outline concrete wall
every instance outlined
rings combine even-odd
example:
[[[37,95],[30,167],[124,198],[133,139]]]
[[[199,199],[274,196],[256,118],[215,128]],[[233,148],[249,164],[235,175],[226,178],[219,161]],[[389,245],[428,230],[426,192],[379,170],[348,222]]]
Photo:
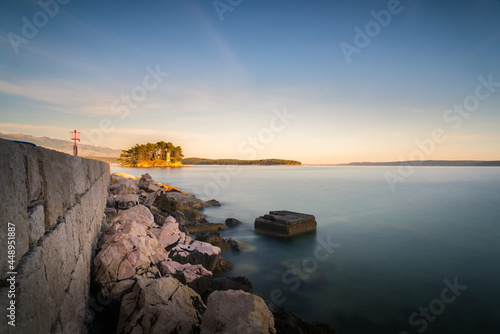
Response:
[[[82,333],[90,280],[91,257],[102,224],[110,172],[108,163],[76,157],[44,148],[14,143],[0,138],[0,275],[2,279],[2,286],[0,290],[0,333]],[[7,273],[12,271],[8,262],[8,223],[15,224],[16,257],[15,268],[15,275],[16,284],[15,299],[8,297],[10,284]],[[14,327],[8,325],[7,310],[10,300],[15,300],[16,314]]]

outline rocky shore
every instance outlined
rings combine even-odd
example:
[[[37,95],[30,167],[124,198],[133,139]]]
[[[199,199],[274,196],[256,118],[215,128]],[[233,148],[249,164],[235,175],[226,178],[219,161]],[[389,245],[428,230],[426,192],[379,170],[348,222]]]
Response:
[[[254,294],[251,282],[244,277],[213,277],[232,269],[232,264],[223,258],[221,252],[232,249],[239,250],[243,247],[237,240],[223,238],[218,230],[241,223],[234,218],[228,219],[225,224],[211,224],[200,210],[208,206],[221,206],[215,199],[205,202],[176,188],[154,182],[148,174],[144,174],[140,179],[125,175],[112,174],[110,184],[106,212],[106,222],[99,240],[96,254],[92,262],[93,293],[96,301],[102,303],[102,310],[87,320],[90,333],[302,333],[335,333],[328,325],[305,322],[283,308],[270,304],[266,304],[262,298]],[[189,233],[199,232],[193,240]]]

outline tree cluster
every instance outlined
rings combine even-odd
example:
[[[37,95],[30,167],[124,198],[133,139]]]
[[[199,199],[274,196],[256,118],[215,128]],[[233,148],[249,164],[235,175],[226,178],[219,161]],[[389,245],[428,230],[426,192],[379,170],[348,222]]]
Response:
[[[122,150],[123,153],[120,156],[119,161],[124,165],[129,165],[133,166],[142,161],[165,160],[167,159],[167,152],[169,152],[171,161],[176,162],[180,162],[184,156],[182,152],[182,148],[180,146],[176,146],[169,142],[160,141],[155,144],[153,143],[142,144],[142,145],[137,144],[133,147],[127,150]]]

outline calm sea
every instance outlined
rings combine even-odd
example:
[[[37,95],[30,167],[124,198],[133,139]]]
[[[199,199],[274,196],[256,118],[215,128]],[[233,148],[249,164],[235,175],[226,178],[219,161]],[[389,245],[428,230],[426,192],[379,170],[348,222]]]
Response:
[[[147,172],[158,182],[164,182],[195,194],[205,200],[215,198],[221,202],[222,207],[204,209],[210,222],[222,222],[230,216],[243,221],[243,225],[222,232],[224,236],[234,238],[244,243],[248,250],[241,252],[227,252],[222,255],[235,265],[230,275],[245,275],[253,282],[255,293],[287,308],[307,320],[329,323],[340,333],[500,333],[500,287],[500,167],[419,167],[392,191],[384,179],[384,172],[398,172],[395,167],[333,167],[313,166],[291,167],[256,167],[198,166],[178,169],[146,169],[113,167],[112,172],[125,172],[137,176]],[[272,210],[291,210],[315,215],[318,223],[317,233],[289,240],[283,240],[257,234],[253,230],[253,219]]]

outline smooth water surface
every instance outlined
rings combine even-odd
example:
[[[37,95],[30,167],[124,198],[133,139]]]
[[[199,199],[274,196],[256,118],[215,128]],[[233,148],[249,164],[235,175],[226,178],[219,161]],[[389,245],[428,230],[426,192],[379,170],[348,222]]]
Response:
[[[340,333],[500,333],[500,310],[498,281],[500,277],[500,167],[419,167],[392,191],[384,179],[384,172],[398,172],[396,167],[325,167],[321,166],[283,167],[246,166],[242,167],[214,166],[198,166],[177,169],[152,168],[148,169],[112,167],[112,172],[125,172],[137,176],[147,172],[158,182],[164,182],[195,194],[205,200],[215,198],[221,202],[221,207],[204,209],[210,222],[222,222],[230,216],[243,221],[243,225],[222,232],[225,237],[232,237],[245,243],[247,250],[242,252],[226,252],[222,255],[235,265],[230,275],[245,275],[253,282],[255,293],[287,308],[307,320],[329,323]],[[253,230],[253,219],[272,210],[291,210],[315,215],[318,225],[317,233],[289,240],[283,240],[257,234]]]

